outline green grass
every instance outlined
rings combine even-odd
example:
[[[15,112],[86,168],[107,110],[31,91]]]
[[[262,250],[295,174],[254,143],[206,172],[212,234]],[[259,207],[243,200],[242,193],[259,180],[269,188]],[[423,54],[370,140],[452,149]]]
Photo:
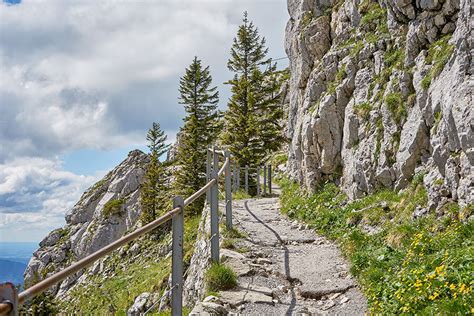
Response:
[[[70,291],[71,297],[60,305],[60,310],[67,313],[74,313],[78,311],[84,314],[108,314],[110,306],[114,309],[118,315],[125,315],[128,308],[133,304],[135,297],[144,292],[159,291],[164,288],[167,282],[168,276],[171,271],[171,258],[157,261],[151,260],[145,264],[143,263],[137,263],[127,264],[126,268],[120,268],[118,259],[114,277],[106,278],[102,275],[90,276],[91,285],[87,286],[80,286],[75,288]]]
[[[219,263],[213,263],[205,274],[205,279],[207,291],[218,292],[218,291],[231,289],[237,286],[237,277],[234,271],[229,267],[223,264]]]
[[[412,214],[417,206],[427,206],[427,194],[422,182],[423,174],[415,176],[410,186],[401,193],[390,190],[383,190],[367,196],[362,199],[346,203],[347,199],[334,183],[325,184],[313,194],[306,193],[298,185],[287,180],[282,180],[280,184],[282,188],[281,202],[282,212],[293,218],[297,218],[306,222],[320,233],[337,242],[340,246],[343,253],[350,261],[352,274],[356,276],[368,299],[370,314],[381,315],[393,315],[397,314],[410,315],[468,315],[472,314],[474,257],[474,221],[465,221],[473,212],[473,205],[461,209],[457,204],[446,206],[445,217],[437,218],[432,215],[413,221]],[[379,233],[369,235],[362,228],[362,224],[375,225],[381,229]]]
[[[372,107],[370,103],[368,102],[362,102],[364,103],[360,103],[354,106],[354,111],[359,117],[365,121],[368,121],[370,118],[370,112],[372,109]]]
[[[72,314],[79,312],[86,315],[104,315],[109,313],[109,308],[113,307],[118,315],[126,315],[127,309],[131,306],[138,295],[144,292],[157,292],[161,294],[167,285],[169,275],[171,271],[171,258],[160,257],[160,248],[169,243],[171,236],[167,234],[162,236],[159,240],[151,240],[147,238],[143,238],[136,241],[140,244],[142,251],[138,257],[134,258],[128,255],[121,256],[117,250],[104,261],[105,269],[114,272],[110,277],[102,274],[90,276],[87,286],[81,285],[76,287],[70,291],[70,297],[65,301],[57,302],[61,312]],[[183,258],[185,269],[189,265],[194,249],[194,245],[197,238],[200,215],[194,215],[185,217],[184,254]],[[164,315],[170,314],[166,311]],[[127,249],[129,245],[123,247]]]
[[[422,88],[425,90],[426,90],[430,87],[432,79],[432,75],[430,74],[428,74],[422,79],[421,84]]]
[[[400,93],[394,92],[388,94],[385,99],[385,105],[386,103],[388,109],[391,113],[394,120],[399,126],[407,116],[407,109],[405,103],[402,99]]]
[[[245,190],[241,189],[237,191],[232,193],[232,199],[234,200],[238,200],[247,199],[251,198],[251,195],[245,192]]]
[[[436,78],[441,72],[446,64],[449,60],[454,50],[454,45],[448,44],[448,42],[452,35],[446,35],[437,41],[431,44],[428,50],[428,53],[425,61],[427,65],[428,64],[432,65],[429,74],[425,76],[422,80],[421,84],[423,89],[428,89],[430,85],[432,80]]]
[[[107,202],[104,206],[102,214],[103,214],[103,216],[107,218],[114,215],[122,215],[123,213],[123,204],[125,203],[125,199],[114,199],[116,200],[111,200]]]
[[[442,118],[442,112],[440,111],[436,111],[434,114],[434,122],[433,127],[432,129],[434,133],[436,133],[440,122],[441,122]]]

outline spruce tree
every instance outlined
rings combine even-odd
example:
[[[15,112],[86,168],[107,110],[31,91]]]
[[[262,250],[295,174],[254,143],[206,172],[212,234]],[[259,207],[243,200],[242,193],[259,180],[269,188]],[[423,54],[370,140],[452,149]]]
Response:
[[[167,138],[158,123],[153,123],[152,128],[148,131],[147,138],[149,142],[150,154],[150,160],[140,192],[141,216],[142,223],[146,224],[154,220],[170,206],[170,200],[168,192],[168,187],[167,180],[168,176],[166,167],[159,161],[159,157],[166,152],[169,146],[165,144]]]
[[[203,67],[199,59],[196,56],[189,67],[185,69],[185,74],[180,80],[179,92],[180,94],[180,104],[184,105],[186,116],[184,119],[184,124],[181,130],[181,136],[177,156],[177,163],[179,166],[175,181],[175,192],[186,197],[202,187],[205,183],[205,167],[207,146],[215,141],[220,128],[219,111],[217,110],[218,96],[217,87],[212,86],[212,78],[209,70],[209,66]],[[190,207],[187,208],[188,213],[198,214],[203,206],[204,198],[201,198]]]
[[[158,158],[168,150],[169,146],[165,144],[167,137],[161,127],[159,123],[153,122],[152,126],[149,130],[147,134],[146,139],[149,143],[148,148],[149,148],[151,153],[156,155]]]
[[[283,140],[280,123],[283,113],[278,96],[279,83],[275,72],[276,66],[266,56],[269,50],[265,46],[265,38],[260,37],[258,30],[248,18],[247,12],[244,12],[243,24],[239,28],[231,49],[231,57],[228,62],[228,68],[234,73],[234,77],[227,82],[231,87],[232,95],[228,104],[228,109],[225,114],[225,127],[221,137],[223,144],[227,146],[240,166],[248,165],[254,168],[262,163],[267,154],[279,148]]]

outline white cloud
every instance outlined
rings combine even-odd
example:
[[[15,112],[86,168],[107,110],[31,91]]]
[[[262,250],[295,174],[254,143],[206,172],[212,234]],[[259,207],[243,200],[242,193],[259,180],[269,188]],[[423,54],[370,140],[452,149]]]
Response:
[[[64,213],[74,205],[85,190],[102,175],[92,176],[83,176],[62,170],[61,162],[57,160],[49,160],[41,158],[22,158],[0,165],[0,231],[0,240],[32,240],[25,237],[33,233],[44,233],[64,224]],[[21,234],[12,235],[5,233],[12,230],[18,230]]]

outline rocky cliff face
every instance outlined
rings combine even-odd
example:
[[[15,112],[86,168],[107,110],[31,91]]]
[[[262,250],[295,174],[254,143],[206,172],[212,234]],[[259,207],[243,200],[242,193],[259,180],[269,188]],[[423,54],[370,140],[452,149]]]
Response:
[[[138,150],[129,153],[128,157],[118,166],[83,194],[80,200],[66,215],[66,225],[62,228],[52,231],[40,244],[40,248],[34,253],[25,273],[25,284],[30,284],[54,273],[76,261],[92,253],[122,236],[128,231],[132,230],[137,224],[140,212],[139,201],[139,191],[149,160],[149,156]],[[81,277],[86,270],[71,277],[56,285],[52,290],[55,295],[60,297],[67,293],[71,287],[87,280],[87,276]],[[96,264],[91,269],[97,273],[101,268]]]
[[[327,179],[340,180],[342,189],[352,198],[357,198],[383,187],[403,189],[417,172],[425,174],[424,183],[427,188],[431,210],[450,200],[458,201],[461,205],[474,204],[474,119],[472,50],[473,46],[471,0],[418,0],[414,1],[394,0],[364,1],[354,0],[288,0],[289,20],[286,30],[286,50],[290,60],[291,77],[289,91],[289,107],[287,136],[291,139],[288,166],[290,176],[311,189]]]

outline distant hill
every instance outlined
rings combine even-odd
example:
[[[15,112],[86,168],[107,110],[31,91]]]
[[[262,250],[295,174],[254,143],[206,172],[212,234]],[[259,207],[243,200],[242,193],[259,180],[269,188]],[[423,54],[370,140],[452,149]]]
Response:
[[[11,282],[14,284],[23,284],[23,274],[26,268],[27,264],[22,263],[3,259],[0,259],[0,282]]]

